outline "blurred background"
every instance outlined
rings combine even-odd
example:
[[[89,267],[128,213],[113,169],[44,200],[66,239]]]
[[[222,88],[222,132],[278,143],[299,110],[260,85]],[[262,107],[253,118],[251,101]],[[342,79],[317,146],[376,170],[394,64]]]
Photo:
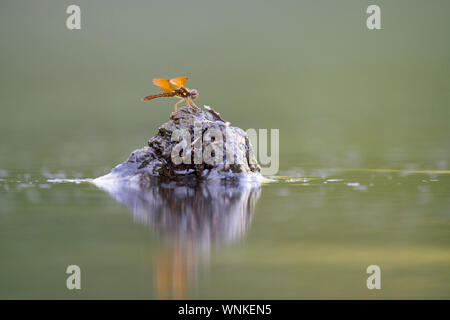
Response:
[[[167,119],[175,101],[164,99],[141,103],[142,96],[158,92],[151,78],[188,75],[188,87],[200,90],[199,105],[210,105],[235,127],[280,129],[280,174],[312,178],[293,185],[276,184],[263,186],[250,231],[242,239],[211,254],[207,265],[179,296],[198,298],[450,298],[449,176],[450,134],[450,44],[448,40],[450,3],[444,0],[348,1],[143,1],[27,1],[19,0],[0,3],[0,235],[0,298],[125,298],[159,298],[154,284],[158,252],[170,246],[144,225],[131,221],[129,209],[92,185],[52,184],[47,179],[64,178],[92,178],[105,174],[148,140]],[[85,273],[83,290],[76,292],[65,289],[65,267],[77,263]],[[368,291],[365,285],[365,267],[377,263],[385,270],[381,292]],[[66,7],[72,3],[81,6],[81,30],[66,29]],[[366,8],[371,4],[380,5],[382,30],[368,30]]]

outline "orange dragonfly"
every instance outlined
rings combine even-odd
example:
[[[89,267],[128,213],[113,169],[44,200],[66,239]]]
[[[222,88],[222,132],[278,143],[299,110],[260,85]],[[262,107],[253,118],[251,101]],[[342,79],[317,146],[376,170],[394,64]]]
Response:
[[[147,96],[142,99],[143,101],[147,101],[162,97],[178,97],[182,99],[174,105],[175,113],[177,110],[177,105],[185,100],[187,106],[193,105],[193,106],[197,107],[193,101],[199,96],[198,90],[192,89],[188,89],[184,87],[189,77],[182,76],[172,79],[153,79],[153,84],[159,87],[162,91],[162,93]]]

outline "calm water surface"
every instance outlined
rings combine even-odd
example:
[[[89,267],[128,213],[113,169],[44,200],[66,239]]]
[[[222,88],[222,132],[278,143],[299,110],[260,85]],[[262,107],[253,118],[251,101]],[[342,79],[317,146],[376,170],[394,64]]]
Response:
[[[303,174],[259,186],[240,186],[213,184],[200,186],[151,185],[145,190],[137,190],[131,186],[110,184],[99,187],[82,181],[68,182],[65,175],[46,172],[25,173],[1,171],[2,235],[2,268],[0,297],[5,298],[317,298],[444,298],[449,294],[450,241],[448,230],[450,222],[449,174],[444,171],[424,173],[411,170],[388,171],[297,168],[286,172]],[[71,264],[80,265],[82,272],[82,290],[77,293],[65,289],[65,268]],[[365,269],[373,263],[382,268],[382,290],[375,292],[367,290]]]

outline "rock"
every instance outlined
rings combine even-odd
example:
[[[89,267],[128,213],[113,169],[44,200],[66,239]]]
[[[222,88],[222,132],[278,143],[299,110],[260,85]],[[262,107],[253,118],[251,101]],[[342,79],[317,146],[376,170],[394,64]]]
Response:
[[[212,108],[205,106],[206,112],[196,107],[184,107],[171,114],[169,121],[159,127],[157,134],[148,141],[148,146],[133,151],[127,161],[115,167],[108,176],[119,178],[136,178],[140,180],[154,177],[158,177],[171,180],[190,179],[202,180],[217,179],[236,179],[247,178],[258,181],[260,177],[260,168],[256,160],[251,143],[245,131],[237,127],[232,127]]]

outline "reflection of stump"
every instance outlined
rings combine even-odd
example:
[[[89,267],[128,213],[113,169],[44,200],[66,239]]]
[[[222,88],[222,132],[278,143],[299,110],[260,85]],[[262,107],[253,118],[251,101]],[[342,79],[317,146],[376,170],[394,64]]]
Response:
[[[210,244],[219,243],[228,243],[239,239],[246,231],[250,223],[254,208],[260,193],[259,183],[217,181],[185,185],[178,182],[164,183],[153,177],[144,184],[135,184],[130,182],[101,179],[95,180],[96,185],[110,193],[117,201],[128,206],[132,213],[134,220],[148,225],[163,237],[182,242],[196,242],[198,247],[205,246],[207,250]]]
[[[220,117],[218,113],[209,107],[205,106],[206,111],[193,107],[185,107],[171,114],[169,121],[162,125],[155,136],[148,141],[148,146],[132,152],[128,160],[112,169],[111,175],[118,177],[129,177],[138,175],[140,177],[158,176],[174,180],[188,176],[195,177],[200,179],[223,178],[250,177],[258,178],[260,169],[255,157],[251,143],[246,133],[240,128],[232,127]],[[214,161],[208,161],[209,155],[214,156]],[[174,154],[178,157],[178,161],[174,161]]]
[[[244,236],[248,230],[255,207],[260,195],[260,187],[259,183],[217,180],[200,183],[162,182],[155,177],[144,182],[136,183],[111,179],[98,179],[94,181],[97,186],[107,191],[113,198],[129,207],[135,221],[149,226],[170,244],[168,251],[164,251],[158,255],[155,273],[155,282],[159,298],[183,298],[186,290],[188,280],[193,281],[197,278],[200,256],[208,257],[212,246],[218,246],[231,243],[238,240]]]

